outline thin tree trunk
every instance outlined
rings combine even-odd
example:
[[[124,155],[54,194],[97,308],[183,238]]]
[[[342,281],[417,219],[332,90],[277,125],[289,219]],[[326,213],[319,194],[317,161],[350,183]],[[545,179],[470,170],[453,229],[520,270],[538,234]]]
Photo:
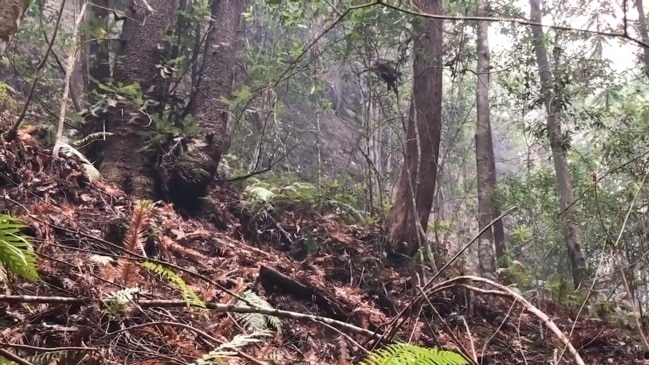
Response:
[[[533,40],[533,45],[538,65],[541,83],[541,89],[547,113],[547,127],[555,171],[561,211],[560,217],[563,235],[568,254],[574,284],[576,288],[580,286],[582,282],[586,280],[586,261],[581,246],[580,232],[574,221],[574,210],[573,206],[574,200],[570,173],[563,138],[560,119],[561,115],[560,106],[554,94],[553,77],[550,71],[547,50],[544,44],[544,33],[541,26],[532,26]],[[530,18],[532,22],[540,23],[541,19],[540,0],[530,0]]]
[[[490,57],[488,38],[488,22],[479,20],[477,28],[477,72],[478,72],[476,93],[477,107],[477,122],[475,138],[477,170],[478,214],[478,221],[480,230],[489,225],[493,215],[493,199],[495,179],[489,178],[495,175],[495,166],[490,121],[490,104],[489,97],[490,77],[489,73]],[[479,273],[486,277],[493,278],[495,273],[494,240],[493,227],[489,227],[479,238],[478,243]],[[477,0],[477,16],[485,16],[486,0]]]
[[[414,39],[413,50],[414,54],[413,71],[413,98],[407,130],[407,138],[405,146],[405,157],[397,184],[394,204],[392,206],[388,215],[386,227],[389,248],[394,252],[410,256],[414,255],[425,240],[424,234],[427,227],[432,205],[436,183],[441,129],[442,67],[442,21],[437,19],[419,19],[415,31],[419,36]],[[440,0],[420,0],[418,5],[424,11],[430,14],[442,14],[442,4]]]
[[[109,52],[108,40],[98,38],[97,35],[89,32],[84,32],[82,38],[85,45],[81,65],[84,70],[84,81],[86,93],[90,103],[95,102],[92,91],[99,91],[99,84],[108,82],[110,77]],[[109,0],[93,0],[93,6],[89,6],[86,15],[86,23],[90,29],[100,29],[101,26],[107,26],[110,6]]]
[[[635,0],[635,4],[638,12],[638,17],[639,31],[643,42],[649,45],[649,35],[647,26],[646,17],[644,10],[643,4],[643,0]],[[649,48],[643,46],[643,56],[642,58],[644,67],[643,67],[645,75],[649,76]]]

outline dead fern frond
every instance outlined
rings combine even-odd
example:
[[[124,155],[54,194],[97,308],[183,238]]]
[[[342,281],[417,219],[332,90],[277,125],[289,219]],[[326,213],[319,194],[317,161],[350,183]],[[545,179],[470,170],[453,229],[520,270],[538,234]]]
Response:
[[[128,252],[135,253],[140,253],[144,254],[144,243],[146,239],[146,233],[151,211],[153,207],[153,202],[146,200],[138,200],[135,204],[130,223],[128,225],[126,234],[123,240],[123,246]],[[126,285],[130,285],[130,280],[133,276],[134,266],[129,260],[123,265],[122,274],[122,280]]]

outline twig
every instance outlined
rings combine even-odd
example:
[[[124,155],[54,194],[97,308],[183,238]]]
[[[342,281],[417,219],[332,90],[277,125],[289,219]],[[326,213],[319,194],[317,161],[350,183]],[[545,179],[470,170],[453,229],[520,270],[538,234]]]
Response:
[[[363,335],[375,339],[379,339],[382,337],[373,331],[367,330],[348,323],[325,317],[305,314],[295,312],[262,307],[244,306],[207,302],[205,304],[206,308],[216,312],[241,313],[256,313],[285,318],[300,320],[308,320],[314,322],[322,322],[346,330],[350,333]],[[4,301],[11,304],[32,303],[65,304],[79,304],[104,303],[100,298],[80,298],[74,297],[52,296],[12,295],[0,295],[0,301]],[[182,300],[136,300],[132,303],[134,303],[144,308],[151,307],[187,307],[188,303]],[[195,305],[191,306],[201,308]]]
[[[40,79],[40,72],[45,66],[50,53],[52,52],[52,47],[58,33],[60,23],[66,2],[66,0],[62,0],[61,3],[51,41],[48,45],[46,52],[42,59],[36,67],[34,78],[27,99],[24,104],[20,115],[12,127],[4,135],[5,140],[9,142],[13,141],[17,136],[20,126],[26,115],[28,107],[33,97],[37,83]]]
[[[561,342],[568,350],[569,353],[574,357],[575,361],[578,365],[585,365],[585,363],[577,351],[566,336],[547,315],[532,304],[521,295],[515,292],[511,289],[503,285],[488,279],[474,276],[460,276],[441,283],[435,287],[431,288],[427,295],[434,293],[439,291],[438,287],[447,287],[452,283],[460,284],[464,287],[473,291],[482,292],[486,290],[463,283],[469,281],[484,283],[498,289],[498,291],[493,290],[489,291],[493,294],[511,297],[522,304],[526,309],[540,319],[546,326]]]
[[[72,43],[69,50],[63,95],[62,96],[60,106],[59,120],[58,124],[55,144],[52,150],[52,154],[55,158],[58,157],[58,152],[61,146],[63,136],[63,132],[68,95],[70,91],[70,82],[71,78],[77,58],[77,38],[80,24],[84,17],[86,9],[87,2],[84,2],[80,10],[79,16],[77,17],[73,31],[72,38]]]
[[[430,287],[435,280],[473,244],[485,231],[489,229],[498,221],[515,209],[517,207],[511,207],[502,213],[483,228],[461,249],[446,263],[432,276],[422,288],[422,293],[420,293],[403,308],[399,314],[389,323],[388,328],[385,333],[389,341],[391,340],[405,320],[404,316],[413,306],[424,298],[423,291]],[[401,318],[404,318],[401,323],[397,324]]]
[[[0,349],[0,355],[20,365],[34,365],[34,364],[4,349]]]
[[[76,347],[72,346],[64,347],[43,347],[35,346],[20,344],[15,344],[4,342],[0,342],[0,347],[16,348],[34,351],[45,352],[52,352],[75,351],[86,351],[99,352],[103,350],[96,347]]]
[[[470,356],[470,353],[460,341],[443,318],[441,316],[428,297],[429,296],[424,295],[423,297],[430,307],[433,310],[440,320],[441,325],[454,342],[460,349],[462,353],[471,363],[471,365],[478,365],[477,357],[475,351],[475,346],[473,345],[473,341],[471,338],[471,346],[473,351],[473,356]],[[422,291],[421,287],[417,285],[417,290]]]

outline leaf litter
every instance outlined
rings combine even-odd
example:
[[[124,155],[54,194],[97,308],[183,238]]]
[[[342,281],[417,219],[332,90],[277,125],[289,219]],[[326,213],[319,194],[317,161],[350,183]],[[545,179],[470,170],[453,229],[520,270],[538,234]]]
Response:
[[[183,218],[171,204],[159,202],[152,206],[141,252],[126,254],[122,245],[137,202],[101,179],[90,183],[83,173],[82,163],[72,157],[54,158],[25,132],[17,141],[0,146],[0,210],[25,221],[38,258],[40,281],[30,282],[12,279],[0,300],[0,347],[26,358],[48,358],[48,364],[133,364],[144,365],[197,363],[218,348],[230,364],[355,364],[378,343],[370,334],[387,334],[391,323],[414,297],[410,269],[385,265],[381,248],[381,228],[342,224],[331,214],[285,212],[279,221],[266,214],[252,215],[241,209],[240,192],[231,187],[216,187],[211,193],[212,208],[197,217]],[[560,354],[564,346],[546,330],[540,320],[509,298],[480,293],[469,296],[462,287],[448,287],[405,313],[405,320],[393,336],[393,340],[458,351],[474,349],[479,364],[550,364],[561,356],[560,364],[573,364],[571,356]],[[578,317],[577,311],[540,297],[531,299],[532,303],[545,312],[569,338],[587,364],[646,364],[648,355],[642,348],[637,331],[597,319]],[[236,306],[253,297],[279,310],[330,318],[367,331],[363,333],[317,321],[319,317],[279,317],[281,330],[257,331],[257,338],[240,320],[259,321],[262,317],[234,315],[228,311],[187,307],[182,295],[191,292],[202,302]],[[127,285],[121,280],[126,262],[134,264]],[[136,264],[144,261],[152,262],[157,274]],[[309,245],[317,247],[316,252],[304,252]]]

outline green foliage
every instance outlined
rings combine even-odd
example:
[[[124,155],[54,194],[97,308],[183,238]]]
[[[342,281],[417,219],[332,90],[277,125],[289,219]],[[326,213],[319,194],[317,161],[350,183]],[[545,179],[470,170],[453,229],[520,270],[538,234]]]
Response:
[[[4,213],[0,217],[0,267],[5,267],[10,272],[31,281],[36,281],[40,279],[37,271],[36,256],[31,245],[28,241],[28,237],[21,231],[27,227],[23,222],[18,219]]]
[[[498,273],[500,277],[504,279],[504,281],[513,284],[522,291],[528,290],[533,288],[534,278],[531,272],[517,261],[513,261],[510,259],[511,264],[507,265],[506,267],[502,267],[498,269]]]
[[[235,316],[242,325],[251,329],[255,332],[264,332],[269,328],[273,328],[281,332],[281,321],[278,317],[257,313],[235,313]],[[264,299],[260,297],[255,293],[249,290],[241,294],[241,297],[250,303],[258,307],[263,308],[273,309],[271,305]],[[247,306],[246,302],[239,300],[236,305]]]
[[[139,293],[140,290],[137,288],[126,288],[121,290],[115,291],[107,294],[104,300],[105,306],[104,311],[107,315],[113,319],[118,319],[122,317],[131,307],[135,294]]]
[[[242,203],[251,210],[257,210],[271,206],[281,211],[285,209],[304,212],[312,212],[319,211],[320,213],[333,212],[345,222],[350,223],[360,223],[369,224],[373,223],[373,217],[368,213],[357,208],[360,204],[362,192],[359,185],[344,186],[339,180],[326,181],[320,188],[313,184],[295,179],[275,176],[264,180],[251,178],[245,188]]]
[[[198,296],[186,283],[180,275],[158,263],[148,261],[140,263],[140,266],[153,272],[158,275],[159,275],[175,284],[177,288],[180,292],[183,299],[186,303],[188,307],[197,307],[206,308],[205,303]]]
[[[553,274],[548,282],[548,288],[552,299],[572,307],[579,308],[585,301],[588,297],[589,293],[589,288],[580,288],[578,291],[573,288],[572,282],[568,281],[563,275],[557,274]]]
[[[373,352],[358,365],[452,365],[464,365],[470,363],[461,355],[451,351],[447,351],[431,348],[426,348],[407,343],[395,343]]]
[[[26,360],[30,363],[36,365],[45,365],[55,363],[59,364],[74,365],[81,365],[87,362],[88,353],[81,351],[46,351],[33,356],[27,357]]]

